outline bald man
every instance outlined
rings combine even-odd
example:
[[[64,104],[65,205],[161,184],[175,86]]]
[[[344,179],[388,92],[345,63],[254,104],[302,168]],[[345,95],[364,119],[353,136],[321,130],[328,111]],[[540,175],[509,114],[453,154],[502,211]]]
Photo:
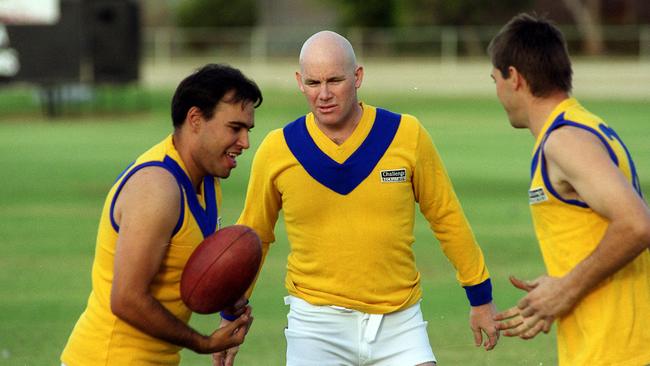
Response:
[[[435,365],[436,361],[430,345],[420,306],[422,291],[412,249],[415,207],[416,203],[431,226],[445,253],[457,270],[457,278],[466,291],[470,304],[470,322],[476,345],[491,349],[497,344],[498,332],[492,317],[495,313],[488,270],[439,156],[428,133],[414,116],[395,113],[360,102],[356,94],[362,83],[364,69],[357,64],[353,48],[347,40],[334,32],[324,31],[315,34],[305,42],[300,53],[300,70],[295,73],[298,87],[305,96],[311,112],[268,134],[256,153],[252,168],[245,207],[238,222],[255,228],[263,241],[264,255],[275,240],[274,227],[282,209],[290,247],[285,284],[289,295],[284,300],[290,307],[285,333],[287,342],[287,365]]]

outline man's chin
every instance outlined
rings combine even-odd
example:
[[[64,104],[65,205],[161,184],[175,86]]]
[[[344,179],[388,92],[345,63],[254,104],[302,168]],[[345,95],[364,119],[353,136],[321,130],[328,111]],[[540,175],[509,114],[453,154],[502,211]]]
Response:
[[[231,169],[228,170],[216,172],[213,174],[211,174],[215,177],[222,179],[228,178],[229,177],[231,173]]]
[[[324,113],[320,113],[315,115],[317,120],[320,124],[328,126],[329,125],[335,125],[337,124],[337,120],[335,115],[330,113],[322,114]]]

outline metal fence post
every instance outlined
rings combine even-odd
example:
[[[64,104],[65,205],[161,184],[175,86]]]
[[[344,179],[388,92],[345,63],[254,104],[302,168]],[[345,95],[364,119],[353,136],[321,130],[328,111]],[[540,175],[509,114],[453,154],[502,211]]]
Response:
[[[268,48],[267,44],[268,38],[268,31],[267,27],[263,26],[259,26],[254,28],[251,34],[251,62],[255,63],[266,64],[268,57]]]
[[[451,64],[456,64],[457,60],[458,52],[458,33],[457,29],[450,27],[443,27],[441,31],[441,62]]]
[[[645,25],[640,27],[639,34],[639,61],[643,63],[644,62],[650,62],[650,25]]]
[[[352,45],[354,49],[355,55],[358,60],[363,58],[364,51],[364,47],[363,30],[359,28],[355,27],[350,27],[348,34],[349,40]]]
[[[172,42],[171,35],[172,31],[170,27],[158,27],[153,29],[153,50],[154,64],[158,65],[167,64],[171,63],[172,46]]]

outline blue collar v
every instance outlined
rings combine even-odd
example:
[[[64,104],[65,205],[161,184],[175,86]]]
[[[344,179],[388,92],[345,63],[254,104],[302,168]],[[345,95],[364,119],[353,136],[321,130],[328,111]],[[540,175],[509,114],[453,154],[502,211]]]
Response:
[[[310,175],[321,184],[342,195],[346,195],[352,191],[365,180],[375,167],[393,140],[400,123],[401,115],[383,109],[377,108],[375,121],[367,137],[355,152],[343,163],[339,164],[319,149],[307,130],[305,115],[289,124],[283,129],[284,137],[291,152]]]
[[[173,173],[185,192],[189,208],[192,213],[202,232],[204,238],[215,232],[217,228],[218,216],[214,183],[214,178],[211,176],[205,176],[203,180],[204,197],[206,208],[203,209],[198,200],[197,195],[190,179],[177,162],[167,155],[164,160],[165,164],[170,167]]]

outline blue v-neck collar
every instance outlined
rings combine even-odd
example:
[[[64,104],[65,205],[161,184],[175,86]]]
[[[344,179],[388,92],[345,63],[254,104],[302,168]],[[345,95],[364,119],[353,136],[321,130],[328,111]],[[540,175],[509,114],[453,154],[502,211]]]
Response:
[[[189,177],[176,161],[167,155],[164,160],[165,164],[170,167],[177,180],[184,189],[189,208],[202,232],[204,238],[215,232],[217,228],[218,217],[214,180],[213,176],[205,176],[203,180],[204,198],[206,207],[204,210],[198,200],[196,192]]]
[[[382,157],[393,140],[399,126],[401,115],[377,107],[375,120],[367,137],[352,155],[342,164],[335,161],[322,151],[316,144],[307,130],[305,115],[301,117],[283,128],[284,137],[291,152],[310,175],[321,184],[342,195],[346,195],[352,191],[367,178]]]

